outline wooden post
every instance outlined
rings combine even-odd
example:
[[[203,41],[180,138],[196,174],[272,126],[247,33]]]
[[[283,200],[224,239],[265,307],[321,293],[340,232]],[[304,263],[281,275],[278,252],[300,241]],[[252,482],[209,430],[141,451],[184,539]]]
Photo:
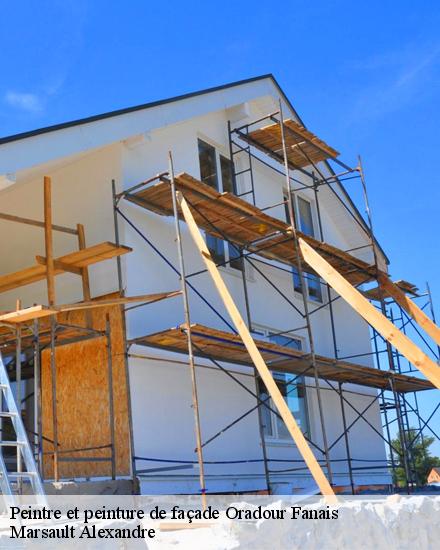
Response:
[[[48,303],[49,306],[54,306],[56,301],[55,292],[54,267],[52,224],[51,178],[49,176],[44,176],[44,218],[45,240],[46,272]],[[56,335],[56,317],[51,315],[50,322],[50,359],[52,391],[52,418],[53,434],[54,456],[54,478],[56,482],[59,478],[58,457],[58,436],[57,413],[56,371],[55,343]]]
[[[83,293],[83,301],[87,302],[91,300],[90,283],[89,278],[88,267],[86,266],[81,268],[82,287]],[[85,233],[83,224],[77,224],[78,242],[79,249],[82,250],[86,248],[86,244]],[[92,314],[88,309],[85,314],[86,324],[88,328],[92,328]]]
[[[46,269],[47,288],[48,298],[48,305],[51,306],[55,305],[55,292],[54,269],[53,242],[52,229],[52,216],[51,193],[51,178],[47,176],[44,176],[44,223],[45,235]]]
[[[381,313],[356,289],[319,254],[300,237],[299,244],[305,261],[343,297],[360,315],[415,366],[440,390],[440,368],[405,335]]]
[[[111,329],[110,316],[107,312],[106,317],[106,327],[105,331],[106,337],[107,359],[107,380],[109,404],[109,427],[111,447],[111,475],[113,480],[116,479],[116,459],[115,436],[114,406],[113,377],[113,357],[111,335]]]
[[[180,277],[186,327],[189,366],[190,368],[192,395],[192,402],[196,440],[196,445],[199,469],[199,477],[202,505],[203,509],[207,510],[207,502],[203,454],[200,417],[197,383],[192,338],[189,301],[186,278],[185,265],[178,212],[177,199],[177,194],[175,185],[173,164],[171,151],[169,154],[170,181],[174,218],[176,238],[179,259]]]
[[[191,235],[199,251],[220,296],[239,334],[263,381],[287,428],[318,486],[322,494],[326,496],[329,503],[336,504],[337,499],[332,488],[309,446],[294,417],[273,378],[244,321],[227,288],[199,230],[191,212],[182,194],[178,192],[177,197]]]
[[[400,305],[427,334],[435,341],[437,345],[440,345],[440,329],[416,304],[395,284],[390,280],[386,274],[380,273],[378,276],[379,283],[383,290],[394,299],[396,303]]]

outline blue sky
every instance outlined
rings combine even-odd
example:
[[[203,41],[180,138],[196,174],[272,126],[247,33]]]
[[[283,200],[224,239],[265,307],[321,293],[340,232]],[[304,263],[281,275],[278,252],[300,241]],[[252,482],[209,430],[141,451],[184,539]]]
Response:
[[[222,2],[169,1],[160,3],[136,0],[125,2],[42,0],[2,3],[0,43],[0,135],[6,135],[184,93],[269,72],[273,73],[307,125],[342,153],[342,159],[353,165],[359,152],[363,158],[376,234],[391,260],[391,275],[423,285],[429,280],[440,318],[440,297],[438,240],[440,185],[438,160],[440,117],[440,3],[432,1],[334,1]],[[358,181],[346,185],[356,199],[360,199]],[[422,409],[432,408],[434,400],[426,397]],[[434,423],[440,429],[440,414]]]

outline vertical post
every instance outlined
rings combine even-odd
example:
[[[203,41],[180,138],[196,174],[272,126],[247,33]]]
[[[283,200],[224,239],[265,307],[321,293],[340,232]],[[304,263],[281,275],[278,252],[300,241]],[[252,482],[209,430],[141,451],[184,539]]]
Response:
[[[91,301],[90,283],[88,270],[88,266],[81,268],[81,277],[82,281],[83,301]],[[77,224],[78,244],[79,250],[82,250],[86,248],[85,230],[83,224]],[[85,313],[86,323],[87,327],[90,328],[92,327],[92,313],[88,308]]]
[[[48,305],[52,307],[55,303],[55,293],[54,270],[53,245],[52,224],[51,184],[51,178],[47,176],[44,176],[44,217],[45,239],[46,267],[47,290],[48,296]]]
[[[294,208],[294,195],[290,184],[289,165],[285,135],[281,99],[279,99],[280,131],[283,151],[285,174],[288,197],[288,209],[290,225],[294,242],[293,246],[296,252],[296,266],[301,283],[301,291],[310,349],[311,362],[314,370],[314,377],[320,420],[322,433],[324,452],[330,485],[333,483],[333,479],[330,456],[328,446],[323,409],[315,352],[313,335],[308,308],[306,282],[302,268],[300,251],[297,232],[297,223]]]
[[[54,269],[53,246],[52,223],[51,177],[44,176],[44,214],[45,236],[46,270],[48,305],[51,306],[55,305],[55,292]],[[58,437],[57,414],[56,377],[56,360],[55,355],[56,333],[56,321],[55,316],[51,316],[50,321],[50,361],[52,389],[52,414],[53,434],[54,456],[54,478],[57,482],[59,478],[58,461]]]
[[[56,342],[56,323],[55,316],[50,316],[50,357],[51,379],[52,401],[52,426],[53,430],[54,474],[54,480],[59,481],[59,471],[58,448],[58,433],[57,410],[57,386],[56,382],[57,378],[56,367],[56,361],[55,354],[56,350],[55,346]]]
[[[192,386],[192,403],[194,415],[196,438],[196,442],[199,470],[199,478],[202,501],[202,505],[205,510],[207,506],[204,467],[201,432],[197,385],[192,339],[191,324],[188,295],[182,244],[175,185],[173,163],[171,151],[169,154],[169,171],[176,237],[176,242],[178,251],[180,272],[180,280],[181,284],[187,337],[188,355]]]
[[[270,478],[267,460],[267,454],[266,443],[264,433],[261,403],[257,401],[257,411],[259,427],[260,442],[261,442],[266,483],[267,491],[270,492]],[[250,306],[248,292],[245,269],[244,270],[245,264],[243,260],[242,278],[246,310],[247,324],[249,331],[252,331],[252,322],[250,310]],[[258,382],[259,378],[255,365],[253,370],[254,374],[254,378],[256,395],[259,396],[259,386]],[[240,248],[240,254],[244,250]]]
[[[135,459],[132,414],[130,386],[130,380],[128,362],[127,330],[126,321],[125,309],[121,306],[124,311],[124,315],[122,315],[124,342],[124,361],[125,379],[127,395],[129,418],[130,449],[131,457],[131,472],[134,478],[136,470],[136,464]],[[120,243],[118,215],[117,207],[118,205],[118,199],[116,195],[116,184],[114,179],[112,179],[112,193],[113,213],[115,242],[118,247]],[[120,256],[117,256],[117,263],[118,288],[120,296],[124,296],[124,293],[122,277],[122,266]]]
[[[384,392],[382,392],[381,397],[381,403],[383,411],[385,422],[385,427],[387,434],[387,441],[389,449],[391,466],[392,468],[393,475],[395,475],[396,467],[394,459],[394,455],[391,442],[391,436],[388,418],[387,403],[384,396]],[[378,333],[373,327],[373,335],[374,351],[376,359],[377,367],[381,371],[380,362],[379,350],[378,348],[377,339]]]
[[[267,454],[266,443],[264,435],[264,431],[262,415],[261,405],[258,401],[257,413],[258,417],[260,441],[261,442],[266,483],[267,491],[270,492],[270,478],[267,460]],[[247,324],[250,331],[252,331],[252,323],[246,276],[244,259],[242,257],[242,278],[244,295],[246,312]],[[231,123],[228,121],[229,152],[233,170],[233,184],[234,192],[237,193],[237,184],[233,152]],[[249,166],[251,182],[251,187],[254,206],[255,204],[255,199],[254,186],[251,156],[249,151]],[[253,369],[256,395],[259,395],[258,373],[256,368]],[[240,248],[240,253],[243,254],[243,248]]]
[[[21,418],[22,414],[21,402],[22,400],[22,377],[21,350],[22,344],[21,340],[22,336],[21,325],[17,322],[16,335],[16,355],[15,359],[16,367],[16,398],[18,413]],[[22,472],[22,457],[20,445],[17,445],[16,452],[17,470],[18,474]],[[17,483],[17,490],[20,495],[22,488],[22,478],[18,476]],[[21,309],[21,301],[17,299],[16,306],[17,311]]]
[[[107,368],[109,404],[109,428],[111,444],[111,473],[113,481],[116,477],[116,460],[115,437],[114,408],[113,381],[113,361],[112,352],[111,329],[110,317],[108,313],[106,315],[106,327],[105,331],[106,335],[107,359]]]
[[[340,381],[338,384],[339,392],[338,392],[340,400],[341,412],[343,425],[345,446],[346,450],[347,462],[348,466],[350,483],[351,489],[353,496],[355,493],[355,487],[352,468],[352,464],[350,450],[347,425],[346,420],[345,407],[344,400],[342,394],[343,390],[342,389],[342,384]]]
[[[344,439],[350,483],[352,494],[355,494],[355,488],[349,441],[349,434],[347,429],[344,400],[342,393],[342,383],[339,383],[339,395],[344,434]],[[330,322],[335,359],[338,359],[338,353],[336,331],[333,307],[330,286],[327,282],[325,285],[326,289],[327,299],[329,307],[329,312]],[[324,242],[324,235],[322,222],[319,203],[318,188],[314,172],[313,174],[313,184],[317,215],[321,241]]]
[[[378,280],[379,269],[376,242],[374,234],[373,225],[364,172],[360,155],[358,157],[358,169],[360,176],[369,228],[369,235],[371,242],[376,272],[376,277],[378,285],[378,292],[382,315],[387,316],[386,306],[381,286]],[[409,470],[407,461],[405,439],[400,412],[400,401],[395,389],[392,377],[390,377],[390,383],[394,399],[396,411],[402,455],[402,460],[404,467],[406,482],[406,488],[409,495]],[[395,369],[392,347],[388,340],[385,340],[389,368],[393,373]]]
[[[112,189],[113,209],[114,225],[115,243],[118,247],[120,243],[119,232],[119,227],[117,213],[117,208],[118,200],[116,196],[116,184],[114,179],[112,179]],[[121,257],[117,256],[116,260],[117,260],[118,287],[121,295],[122,297],[124,294],[122,278],[122,270]]]
[[[37,459],[40,475],[43,476],[42,451],[41,401],[41,376],[40,353],[39,328],[39,322],[36,318],[33,323],[33,343],[34,365],[34,442],[35,454],[37,455]]]

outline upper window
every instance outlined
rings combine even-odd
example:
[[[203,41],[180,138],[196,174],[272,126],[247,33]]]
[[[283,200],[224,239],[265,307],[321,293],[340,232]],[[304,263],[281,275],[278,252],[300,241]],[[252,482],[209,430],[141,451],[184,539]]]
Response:
[[[315,237],[311,203],[299,196],[297,198],[297,207],[299,216],[299,220],[300,230],[308,236]]]
[[[296,196],[296,205],[295,212],[297,217],[299,228],[303,233],[311,237],[315,237],[315,233],[313,216],[312,203],[300,196]],[[322,296],[321,281],[319,277],[312,273],[304,272],[304,276],[307,282],[307,293],[310,300],[322,302]],[[298,271],[295,267],[292,269],[294,289],[299,292],[302,292],[301,278],[299,275]],[[289,214],[287,205],[288,195],[285,191],[284,197],[285,203],[286,219],[289,224]]]
[[[200,171],[200,177],[202,182],[221,192],[228,192],[236,194],[234,182],[232,161],[219,153],[213,146],[199,139],[198,144]],[[206,239],[207,245],[214,260],[218,264],[227,264],[234,269],[243,270],[243,260],[237,247],[232,244],[207,234]]]

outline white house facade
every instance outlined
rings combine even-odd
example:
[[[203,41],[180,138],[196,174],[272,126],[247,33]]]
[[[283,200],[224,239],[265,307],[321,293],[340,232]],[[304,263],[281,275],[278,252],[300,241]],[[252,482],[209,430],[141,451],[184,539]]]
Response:
[[[118,261],[110,260],[89,267],[92,298],[123,290],[125,297],[180,290],[179,260],[173,216],[163,216],[124,199],[113,203],[116,195],[168,170],[170,151],[175,174],[185,173],[217,191],[233,193],[277,220],[285,222],[287,189],[283,166],[257,149],[250,157],[244,141],[241,154],[231,145],[229,131],[278,111],[280,100],[284,118],[303,124],[271,75],[210,90],[4,140],[0,143],[0,212],[41,220],[43,208],[42,177],[51,176],[53,223],[73,227],[80,222],[85,228],[87,245],[115,240],[133,250]],[[187,354],[156,346],[141,345],[139,338],[180,326],[185,320],[181,294],[149,305],[126,304],[125,311],[130,466],[120,477],[137,477],[141,494],[169,494],[196,493],[200,491],[191,380]],[[196,377],[206,490],[217,493],[270,491],[283,494],[314,490],[315,484],[284,424],[273,409],[258,405],[255,394],[270,404],[269,396],[250,365],[209,359],[195,350]],[[382,486],[390,483],[379,402],[371,403],[379,389],[346,381],[341,386],[319,379],[319,395],[313,371],[302,377],[273,368],[273,376],[326,474],[334,486]],[[233,299],[256,339],[310,353],[310,337],[305,325],[300,280],[293,267],[253,254],[244,260],[235,246],[206,234],[207,242]],[[374,263],[367,227],[336,177],[331,186],[313,187],[314,177],[331,176],[330,166],[322,160],[312,177],[298,170],[293,175],[293,206],[300,231],[369,263]],[[344,358],[356,364],[373,368],[370,330],[366,322],[315,275],[307,275],[306,292],[315,354],[329,358]],[[184,223],[180,222],[188,287],[191,324],[232,333],[231,321]],[[11,226],[10,222],[1,218],[0,261],[1,275],[23,269],[44,247],[44,234],[27,225]],[[57,303],[72,303],[81,299],[81,282],[72,272],[56,278]],[[23,305],[46,303],[46,288],[42,280],[19,289]],[[58,233],[53,235],[56,258],[72,250],[71,235]],[[16,291],[0,293],[0,310],[15,308]],[[380,267],[386,271],[387,259],[377,246]],[[325,448],[332,468],[328,473]],[[335,389],[342,390],[343,400]]]

